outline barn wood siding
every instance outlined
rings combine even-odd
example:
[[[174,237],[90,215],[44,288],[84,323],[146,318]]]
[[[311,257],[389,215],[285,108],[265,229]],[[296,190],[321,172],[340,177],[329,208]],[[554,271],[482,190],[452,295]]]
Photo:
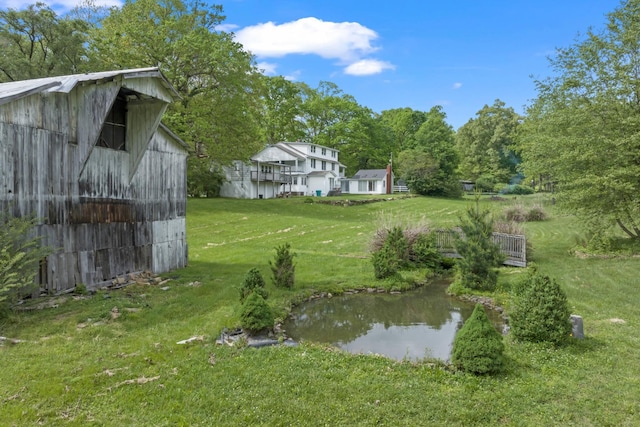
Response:
[[[55,293],[70,290],[79,282],[94,288],[126,273],[150,270],[158,273],[185,266],[187,262],[187,246],[185,232],[186,196],[186,151],[172,140],[172,136],[156,127],[167,104],[157,101],[132,105],[130,120],[134,119],[127,135],[129,151],[118,151],[94,146],[104,119],[119,89],[116,80],[95,84],[82,84],[69,93],[52,93],[31,95],[0,106],[0,209],[9,209],[14,216],[36,215],[40,220],[35,232],[42,237],[45,244],[55,249],[42,266],[42,285],[47,291]],[[153,89],[165,99],[171,98],[169,92],[163,87]],[[133,80],[129,81],[132,86],[151,87],[155,84]]]

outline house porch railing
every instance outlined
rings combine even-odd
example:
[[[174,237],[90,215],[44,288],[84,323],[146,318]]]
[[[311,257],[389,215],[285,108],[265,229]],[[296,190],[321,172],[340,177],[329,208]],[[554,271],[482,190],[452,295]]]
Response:
[[[409,192],[409,188],[405,185],[394,185],[393,188],[393,192],[396,193]]]
[[[265,172],[251,171],[251,181],[268,182],[274,182],[288,184],[292,182],[292,178],[290,174],[280,173],[277,172],[273,173]]]
[[[495,232],[492,234],[493,242],[499,246],[500,250],[506,257],[504,265],[523,267],[527,267],[526,250],[526,237],[523,235],[515,235]],[[458,258],[462,257],[457,252],[455,248],[454,242],[456,234],[461,235],[462,231],[458,229],[450,230],[436,230],[437,242],[437,246],[439,251],[443,256],[453,258]]]

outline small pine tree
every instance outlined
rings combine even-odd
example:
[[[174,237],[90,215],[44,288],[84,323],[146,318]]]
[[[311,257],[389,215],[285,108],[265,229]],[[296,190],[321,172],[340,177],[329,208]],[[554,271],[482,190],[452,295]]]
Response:
[[[40,261],[52,253],[52,249],[42,245],[41,237],[35,237],[33,230],[37,222],[35,217],[13,217],[8,210],[0,210],[0,304],[2,311],[6,313],[12,302],[36,289],[35,279],[38,273]]]
[[[268,296],[268,293],[265,288],[265,282],[261,273],[257,268],[252,268],[246,273],[243,284],[240,290],[240,302],[242,303],[245,299],[248,296],[252,293],[258,293],[262,298],[266,300]]]
[[[467,209],[466,218],[460,218],[462,235],[455,239],[455,247],[461,258],[457,264],[460,284],[466,288],[477,290],[493,290],[497,283],[497,273],[496,268],[505,260],[499,248],[492,240],[493,226],[493,221],[489,216],[489,210],[480,211],[476,200],[476,207]]]
[[[387,232],[383,244],[377,251],[373,252],[371,260],[374,266],[374,274],[377,279],[382,279],[390,277],[397,273],[397,271],[409,265],[410,259],[410,252],[408,243],[403,232],[402,227],[395,226]]]
[[[438,250],[436,236],[432,231],[427,233],[421,233],[414,241],[410,248],[410,258],[414,265],[421,267],[426,267],[432,269],[436,269],[440,267],[442,262],[442,256]]]
[[[377,279],[382,279],[390,277],[396,274],[399,268],[399,261],[397,257],[397,254],[391,246],[384,244],[381,249],[373,253],[371,258],[374,268],[374,274]]]
[[[268,261],[273,275],[272,278],[273,282],[276,287],[291,289],[293,288],[295,279],[295,266],[293,262],[293,259],[296,254],[290,251],[290,244],[286,242],[286,244],[276,247],[276,253],[274,261]]]
[[[482,304],[476,304],[473,312],[458,332],[454,340],[452,355],[452,363],[460,369],[476,374],[490,374],[499,372],[503,369],[504,359],[503,355],[504,347],[502,336],[496,330],[489,320]]]
[[[550,342],[557,345],[566,340],[570,335],[572,328],[566,294],[562,290],[556,281],[537,272],[530,275],[517,287],[520,291],[515,300],[514,307],[510,316],[510,322],[511,330],[515,339],[528,342]]]
[[[399,226],[394,226],[389,232],[385,241],[385,245],[388,245],[395,255],[398,262],[400,268],[407,266],[409,258],[409,247],[402,228]]]
[[[251,292],[244,301],[240,317],[242,328],[246,331],[252,333],[256,333],[273,327],[274,321],[273,313],[266,301],[258,292]]]

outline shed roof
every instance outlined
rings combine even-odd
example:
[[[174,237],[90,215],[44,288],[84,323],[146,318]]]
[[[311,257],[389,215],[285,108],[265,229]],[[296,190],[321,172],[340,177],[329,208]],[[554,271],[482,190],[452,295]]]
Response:
[[[383,179],[386,177],[387,171],[386,169],[361,169],[354,175],[352,179],[368,179],[370,180]]]
[[[35,93],[44,92],[56,92],[69,93],[77,85],[84,82],[91,81],[109,80],[120,76],[125,79],[133,78],[148,77],[159,78],[162,84],[171,93],[174,98],[179,98],[180,96],[162,74],[157,67],[99,72],[33,79],[4,83],[0,83],[0,105]]]

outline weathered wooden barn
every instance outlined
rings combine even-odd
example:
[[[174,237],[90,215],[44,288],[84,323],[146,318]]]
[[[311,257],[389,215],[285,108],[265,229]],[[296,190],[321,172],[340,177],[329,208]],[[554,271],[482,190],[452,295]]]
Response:
[[[96,288],[119,276],[140,271],[164,272],[185,266],[187,262],[187,245],[185,231],[187,145],[160,122],[165,109],[178,95],[156,67],[45,78],[0,84],[0,209],[8,209],[13,216],[36,215],[39,223],[36,231],[55,252],[42,262],[40,274],[41,287],[52,293],[68,291],[81,282],[89,288]]]

